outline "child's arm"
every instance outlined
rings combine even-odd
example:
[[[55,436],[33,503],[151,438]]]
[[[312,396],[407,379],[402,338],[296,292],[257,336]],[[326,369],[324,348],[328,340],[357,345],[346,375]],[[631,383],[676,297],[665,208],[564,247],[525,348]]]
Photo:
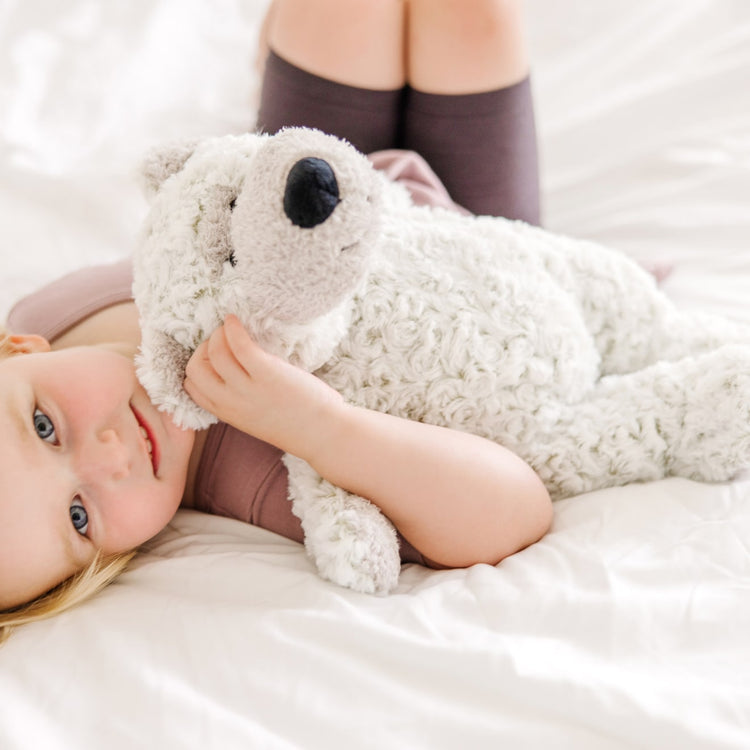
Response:
[[[552,517],[550,497],[537,475],[519,457],[495,443],[469,434],[407,420],[345,404],[341,397],[318,378],[263,351],[244,330],[238,320],[232,316],[196,352],[188,365],[185,389],[196,402],[226,422],[307,461],[325,479],[376,504],[411,544],[433,561],[454,568],[481,562],[493,564],[539,539],[548,530]]]

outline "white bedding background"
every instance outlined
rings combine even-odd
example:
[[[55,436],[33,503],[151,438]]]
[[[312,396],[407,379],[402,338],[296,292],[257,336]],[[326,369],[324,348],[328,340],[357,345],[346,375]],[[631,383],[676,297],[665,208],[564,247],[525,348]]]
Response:
[[[11,750],[174,748],[593,748],[750,748],[750,478],[708,487],[677,479],[604,491],[558,503],[552,532],[536,545],[497,566],[438,572],[407,565],[396,593],[384,599],[355,594],[319,580],[299,545],[239,522],[183,511],[117,583],[77,611],[18,631],[0,651],[0,748]],[[606,242],[642,261],[673,264],[663,288],[679,302],[750,321],[750,5],[745,0],[526,0],[540,141],[546,226]],[[4,0],[0,5],[0,319],[16,298],[69,269],[127,255],[146,207],[133,171],[146,148],[180,136],[241,131],[253,123],[255,34],[266,3],[260,0]]]

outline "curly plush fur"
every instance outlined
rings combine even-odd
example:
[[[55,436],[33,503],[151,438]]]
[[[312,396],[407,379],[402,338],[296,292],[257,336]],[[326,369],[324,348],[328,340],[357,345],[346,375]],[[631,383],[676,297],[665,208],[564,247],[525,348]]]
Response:
[[[555,499],[604,487],[676,474],[701,480],[726,480],[750,463],[750,349],[747,330],[724,321],[679,311],[657,288],[651,276],[621,254],[592,243],[559,236],[522,223],[412,205],[405,191],[372,169],[367,159],[343,142],[309,129],[290,129],[273,136],[252,134],[209,139],[190,149],[167,150],[148,164],[154,201],[136,257],[134,293],[141,315],[143,342],[137,372],[152,398],[185,426],[206,426],[213,418],[192,403],[180,387],[189,353],[233,311],[264,347],[317,374],[352,403],[407,418],[464,430],[495,440],[519,454],[537,471]],[[323,577],[361,591],[386,592],[397,583],[400,565],[397,538],[391,525],[373,505],[328,483],[301,460],[288,455],[290,498],[304,528],[306,546]],[[337,206],[314,226],[299,226],[288,214],[290,200],[300,200],[300,186],[289,187],[294,165],[311,157],[324,160],[336,177]],[[310,180],[310,191],[320,190],[319,181]]]

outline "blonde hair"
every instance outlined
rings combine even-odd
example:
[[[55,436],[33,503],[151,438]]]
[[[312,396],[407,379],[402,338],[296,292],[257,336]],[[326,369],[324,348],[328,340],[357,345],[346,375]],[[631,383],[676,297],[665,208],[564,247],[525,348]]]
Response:
[[[5,641],[15,627],[51,617],[69,609],[91,597],[111,582],[120,574],[135,555],[136,550],[106,557],[98,555],[87,567],[44,594],[28,603],[0,612],[0,643]]]

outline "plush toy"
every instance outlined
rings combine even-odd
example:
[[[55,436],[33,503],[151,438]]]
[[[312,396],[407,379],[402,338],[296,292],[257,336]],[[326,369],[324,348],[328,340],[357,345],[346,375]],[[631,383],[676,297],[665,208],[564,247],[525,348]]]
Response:
[[[609,486],[676,475],[704,480],[727,480],[750,462],[750,349],[746,330],[727,322],[679,311],[658,289],[651,275],[618,252],[512,221],[414,205],[403,187],[389,181],[346,142],[309,129],[287,129],[274,136],[253,134],[219,137],[160,152],[145,167],[153,199],[135,261],[134,291],[144,333],[137,373],[152,399],[182,426],[205,427],[214,420],[182,391],[185,366],[191,352],[234,312],[264,348],[318,375],[354,404],[407,418],[464,430],[498,441],[525,459],[542,478],[554,499]],[[293,512],[302,520],[307,549],[323,577],[360,591],[385,593],[396,584],[401,563],[394,527],[371,503],[328,483],[301,460],[285,454]]]

